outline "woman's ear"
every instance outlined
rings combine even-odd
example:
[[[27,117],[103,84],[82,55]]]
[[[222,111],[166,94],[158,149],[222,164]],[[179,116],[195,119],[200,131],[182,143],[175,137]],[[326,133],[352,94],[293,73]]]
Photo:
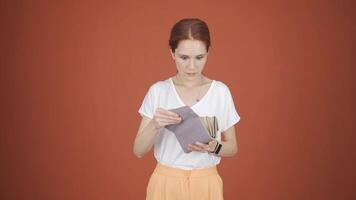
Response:
[[[173,51],[172,50],[171,48],[170,51],[171,55],[173,59],[174,61],[175,59],[175,55]]]

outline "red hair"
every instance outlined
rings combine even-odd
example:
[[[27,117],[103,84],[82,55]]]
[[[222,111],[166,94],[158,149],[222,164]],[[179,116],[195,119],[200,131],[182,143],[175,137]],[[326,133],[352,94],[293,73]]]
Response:
[[[206,46],[206,50],[208,51],[210,46],[210,33],[207,24],[203,21],[197,18],[185,18],[179,21],[172,27],[169,41],[169,45],[173,53],[174,53],[176,48],[177,48],[178,44],[181,40],[192,39],[198,40],[204,42]]]

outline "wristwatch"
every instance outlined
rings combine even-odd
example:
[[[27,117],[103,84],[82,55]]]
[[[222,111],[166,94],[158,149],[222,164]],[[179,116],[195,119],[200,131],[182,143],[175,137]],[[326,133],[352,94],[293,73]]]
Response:
[[[209,153],[213,153],[218,154],[220,152],[222,145],[223,144],[221,144],[216,140],[212,140],[214,141],[209,142],[209,145],[210,149],[214,149],[211,151],[209,151]]]
[[[219,153],[222,147],[222,144],[218,143],[217,149],[216,149],[214,153],[216,154],[220,154]]]

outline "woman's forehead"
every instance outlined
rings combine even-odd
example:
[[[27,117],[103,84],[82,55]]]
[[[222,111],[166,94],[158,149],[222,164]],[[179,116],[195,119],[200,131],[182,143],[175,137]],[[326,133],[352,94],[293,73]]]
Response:
[[[204,42],[197,40],[184,40],[180,41],[177,47],[176,51],[178,54],[191,55],[196,55],[205,54],[206,52],[206,46]]]

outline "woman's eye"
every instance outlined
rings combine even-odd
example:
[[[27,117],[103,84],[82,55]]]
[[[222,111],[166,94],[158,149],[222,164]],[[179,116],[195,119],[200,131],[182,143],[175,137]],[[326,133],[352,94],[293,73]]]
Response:
[[[180,58],[184,59],[182,60],[187,60],[189,58],[184,56]]]
[[[204,57],[200,56],[196,58],[199,60],[203,58]]]

